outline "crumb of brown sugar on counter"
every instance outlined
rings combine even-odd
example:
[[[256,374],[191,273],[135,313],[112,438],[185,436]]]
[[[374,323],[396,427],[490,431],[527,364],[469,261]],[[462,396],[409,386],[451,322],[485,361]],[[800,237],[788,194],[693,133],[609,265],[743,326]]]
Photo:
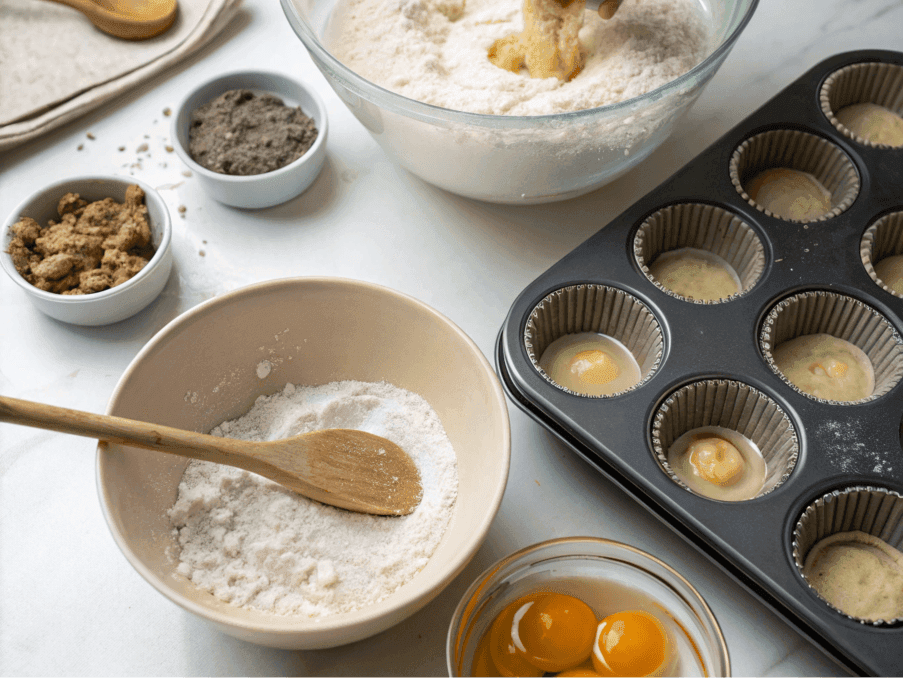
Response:
[[[193,173],[189,170],[183,170],[182,173],[183,176],[188,177],[192,177],[193,175]]]
[[[174,147],[171,145],[166,145],[165,148],[166,152],[171,153],[174,151]]]
[[[146,143],[142,143],[137,147],[136,152],[139,153],[147,152],[149,149],[149,145]]]
[[[83,150],[84,146],[84,144],[79,144],[77,148],[78,152],[79,151]]]
[[[171,110],[169,107],[167,107],[163,109],[163,115],[167,117],[171,116],[172,111]]]
[[[204,257],[206,256],[206,254],[204,250],[199,250],[199,256]]]
[[[13,236],[8,251],[19,274],[32,285],[45,291],[67,295],[79,295],[102,291],[127,281],[141,270],[154,254],[143,189],[134,184],[127,189],[124,203],[118,203],[110,197],[90,203],[75,193],[66,193],[58,202],[59,223],[52,220],[43,228],[32,218],[22,217],[11,228]]]
[[[124,146],[119,146],[118,149],[119,152],[124,152],[126,149],[126,147]]]
[[[93,133],[89,132],[86,135],[86,137],[90,140],[95,140],[96,138],[96,137]]]

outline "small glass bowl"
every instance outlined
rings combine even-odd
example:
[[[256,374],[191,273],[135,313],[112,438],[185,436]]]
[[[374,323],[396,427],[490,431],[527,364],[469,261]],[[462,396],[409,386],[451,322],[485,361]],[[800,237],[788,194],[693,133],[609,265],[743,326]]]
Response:
[[[482,574],[465,593],[452,618],[447,640],[447,663],[450,676],[470,676],[474,654],[480,640],[495,618],[509,603],[526,594],[538,591],[566,593],[582,599],[595,609],[593,596],[599,596],[602,589],[625,606],[619,609],[647,609],[670,619],[680,660],[679,675],[731,676],[729,654],[721,629],[711,610],[696,589],[675,570],[656,558],[632,546],[605,539],[589,537],[575,537],[550,540],[520,550],[499,561]]]

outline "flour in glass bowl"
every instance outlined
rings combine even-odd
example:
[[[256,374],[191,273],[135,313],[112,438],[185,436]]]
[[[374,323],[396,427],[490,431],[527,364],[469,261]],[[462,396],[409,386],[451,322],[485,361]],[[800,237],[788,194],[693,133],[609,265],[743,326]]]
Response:
[[[612,20],[604,20],[588,9],[578,38],[588,55],[584,69],[568,83],[554,78],[530,78],[526,73],[512,73],[491,63],[486,54],[496,40],[523,29],[522,0],[340,0],[324,36],[326,47],[349,68],[370,81],[409,98],[450,109],[484,114],[529,116],[562,113],[598,107],[640,96],[671,81],[695,67],[711,50],[712,35],[696,0],[626,0]]]
[[[213,428],[212,435],[264,442],[324,428],[352,428],[383,436],[403,448],[412,458],[420,471],[423,490],[422,502],[411,515],[398,517],[373,516],[342,510],[307,499],[255,474],[207,462],[191,461],[185,472],[169,515],[178,545],[178,572],[219,599],[237,606],[278,614],[319,618],[356,610],[381,601],[413,578],[426,564],[437,547],[449,521],[457,493],[457,470],[455,453],[436,413],[422,397],[389,384],[346,381],[317,386],[286,386],[280,393],[259,397],[248,414]]]

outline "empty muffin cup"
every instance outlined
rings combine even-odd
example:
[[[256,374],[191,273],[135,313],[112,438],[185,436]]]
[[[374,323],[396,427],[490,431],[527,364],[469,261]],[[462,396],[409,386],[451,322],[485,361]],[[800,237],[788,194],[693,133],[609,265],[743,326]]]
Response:
[[[852,161],[838,146],[819,136],[795,130],[773,130],[756,135],[746,140],[734,151],[730,163],[730,177],[737,191],[750,205],[770,216],[794,222],[807,223],[823,221],[841,214],[853,203],[860,189],[860,177]]]
[[[788,478],[795,467],[799,452],[798,436],[790,419],[772,398],[747,384],[732,380],[710,379],[691,383],[682,387],[670,395],[656,410],[652,424],[652,445],[657,462],[668,476],[677,484],[696,494],[724,501],[741,501],[763,496],[778,487]],[[752,444],[764,463],[764,471],[754,487],[741,478],[746,487],[740,492],[708,492],[705,488],[706,483],[694,478],[688,478],[672,463],[673,458],[669,453],[673,445],[686,435],[699,430],[708,432],[714,429],[719,437],[732,438],[737,434]],[[743,472],[754,471],[753,461],[744,455]]]
[[[882,217],[866,230],[860,243],[860,252],[862,261],[867,273],[881,288],[898,297],[903,297],[903,212],[896,212]]]
[[[903,496],[893,490],[863,486],[855,486],[826,493],[807,507],[796,524],[792,539],[793,560],[804,581],[825,604],[844,616],[864,624],[883,625],[903,622],[903,506]]]
[[[653,313],[640,300],[617,288],[596,284],[580,284],[566,287],[552,292],[539,302],[529,316],[524,332],[524,345],[532,364],[547,381],[564,391],[576,395],[602,398],[620,395],[639,387],[648,381],[656,371],[663,356],[664,340],[661,328]],[[568,364],[561,368],[568,373],[556,379],[549,368],[550,355],[558,354]],[[598,384],[615,386],[611,392],[599,392]],[[607,344],[594,348],[600,334]],[[625,380],[626,369],[632,369],[633,378]],[[575,380],[569,388],[565,378]],[[632,365],[621,363],[622,357]]]
[[[820,402],[843,405],[864,403],[882,397],[898,383],[903,372],[903,348],[899,334],[886,318],[873,308],[851,297],[827,291],[810,291],[796,294],[777,303],[766,316],[760,334],[760,347],[767,364],[783,381],[802,394]],[[808,364],[790,365],[782,355],[782,344],[804,337],[826,337],[842,340],[855,348],[858,355],[867,360],[871,368],[873,386],[864,392],[857,391],[852,379],[847,380],[851,395],[842,397],[826,397],[817,391],[817,386],[825,384],[824,373],[831,377],[853,375],[854,364],[817,356]],[[825,392],[837,393],[845,387],[843,383],[825,385]],[[797,371],[804,373],[810,380],[817,383],[816,389],[798,377]]]
[[[660,289],[670,295],[689,302],[703,304],[721,303],[737,297],[751,290],[761,277],[765,264],[764,246],[755,230],[734,214],[720,207],[696,203],[686,203],[669,206],[657,211],[640,225],[634,238],[633,248],[636,261],[645,276]],[[711,256],[711,263],[692,264],[693,258]],[[679,270],[680,259],[688,254],[691,259],[685,259],[689,270]],[[719,281],[717,285],[704,287],[696,283],[704,281]],[[663,255],[670,256],[665,272]]]
[[[832,73],[824,82],[820,91],[820,103],[822,110],[833,126],[845,136],[860,144],[873,147],[892,148],[903,146],[903,66],[888,63],[873,62],[850,65]]]

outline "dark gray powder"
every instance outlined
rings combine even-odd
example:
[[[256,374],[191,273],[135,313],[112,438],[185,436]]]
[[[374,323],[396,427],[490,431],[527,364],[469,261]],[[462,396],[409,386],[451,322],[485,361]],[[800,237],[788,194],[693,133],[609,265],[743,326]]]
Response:
[[[313,145],[318,133],[314,121],[303,113],[301,109],[287,106],[276,96],[269,94],[257,94],[248,90],[231,90],[195,110],[192,114],[189,132],[189,154],[199,164],[215,172],[232,175],[252,175],[266,173],[283,167],[301,157]]]

